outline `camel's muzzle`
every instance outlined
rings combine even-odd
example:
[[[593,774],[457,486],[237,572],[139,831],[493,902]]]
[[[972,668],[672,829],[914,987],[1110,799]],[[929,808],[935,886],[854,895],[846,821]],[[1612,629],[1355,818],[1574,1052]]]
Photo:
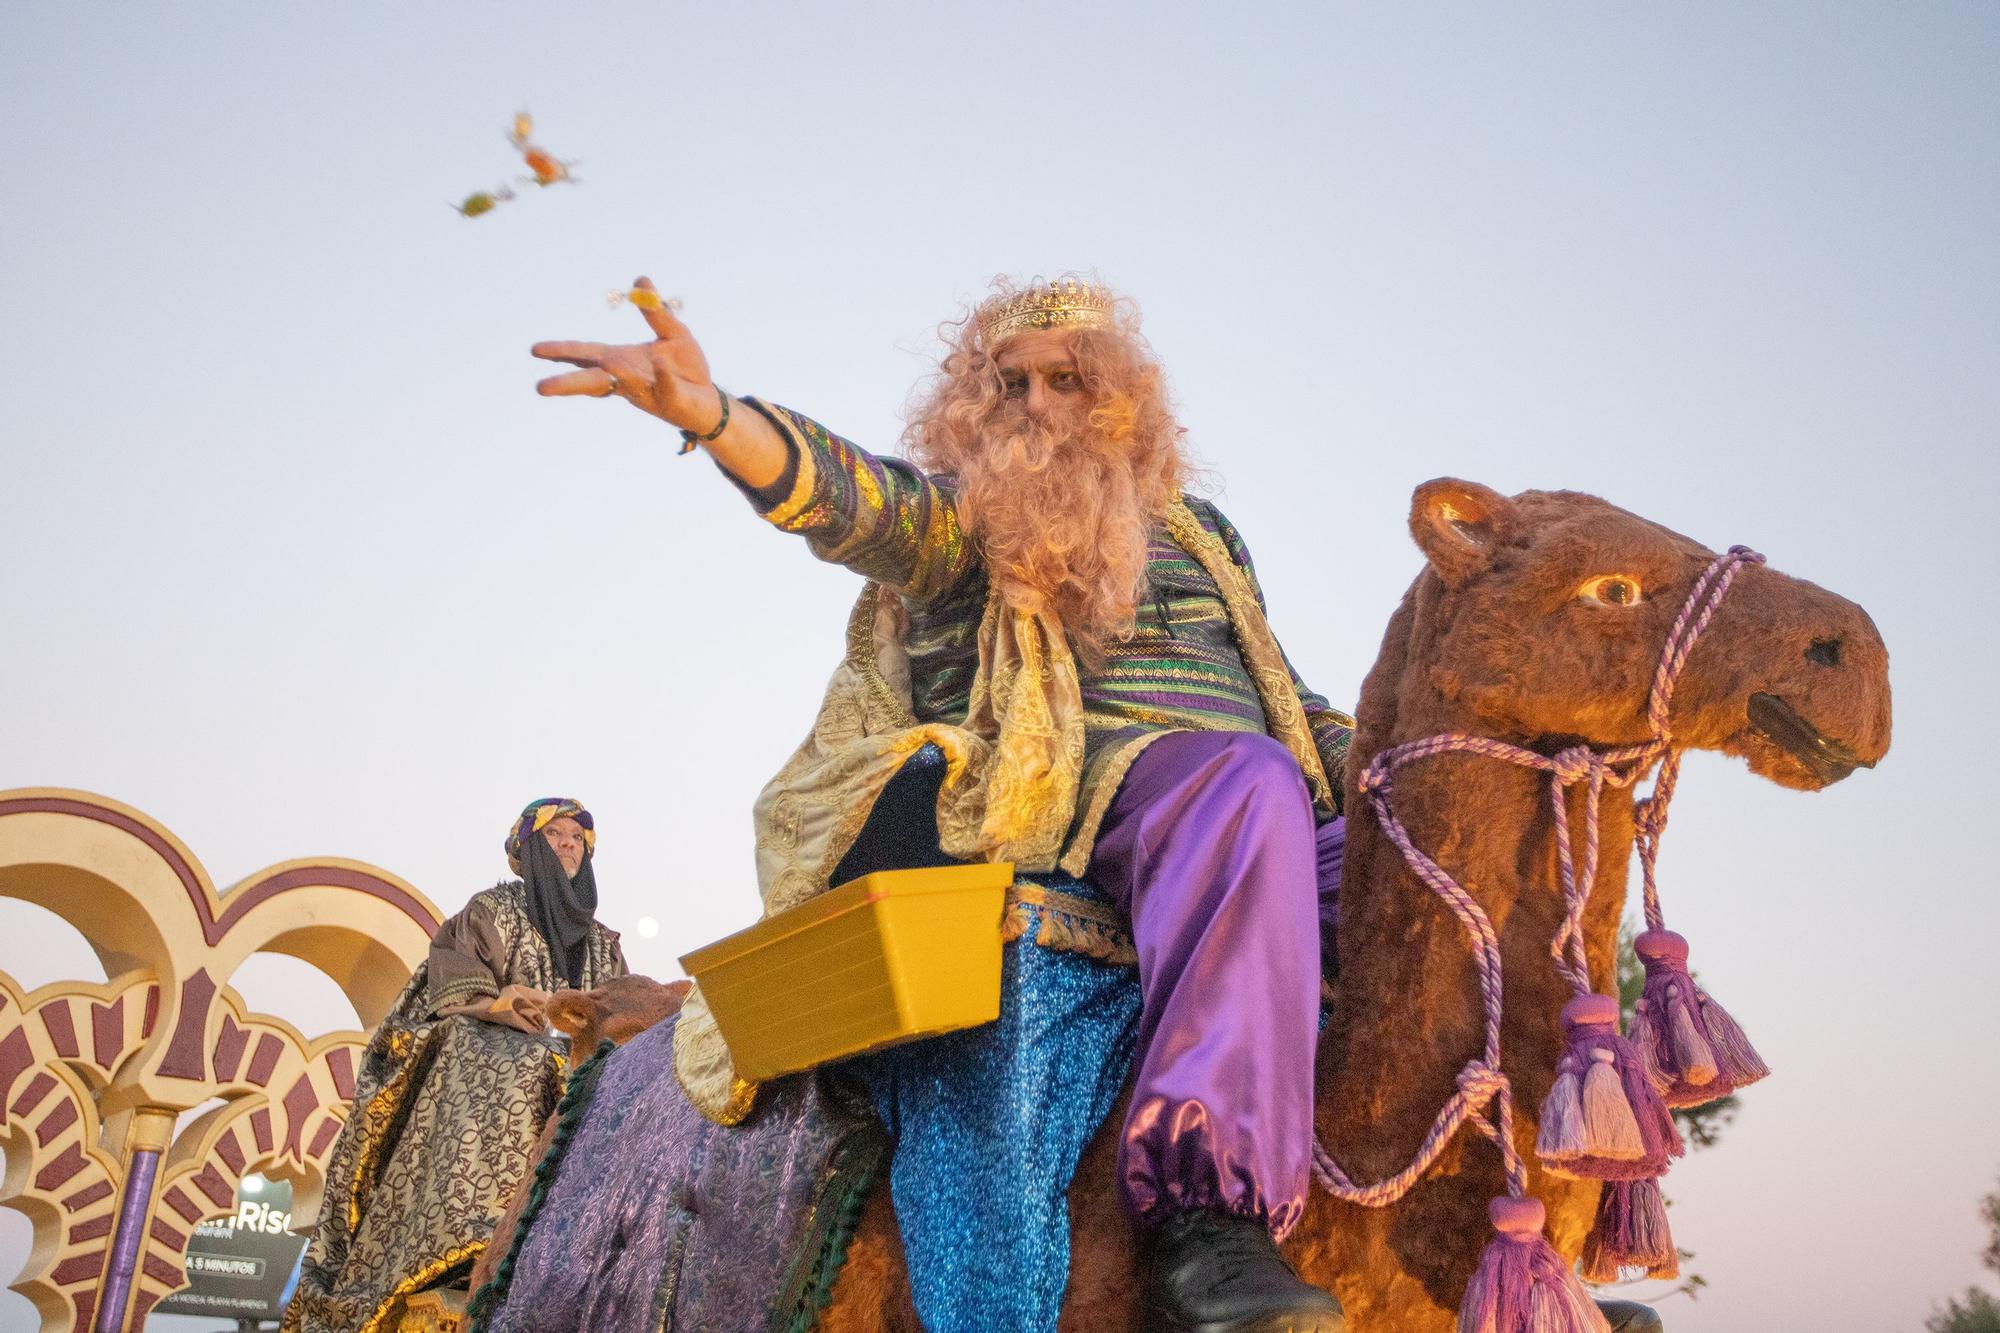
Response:
[[[1804,765],[1820,782],[1830,785],[1847,777],[1857,768],[1872,768],[1875,761],[1861,757],[1844,745],[1826,736],[1781,699],[1771,694],[1759,692],[1750,695],[1746,709],[1751,728]]]

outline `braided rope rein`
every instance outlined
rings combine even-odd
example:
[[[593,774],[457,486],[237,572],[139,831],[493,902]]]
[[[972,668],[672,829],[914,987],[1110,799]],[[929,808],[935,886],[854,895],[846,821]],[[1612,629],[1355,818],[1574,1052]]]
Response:
[[[1333,1197],[1364,1207],[1384,1207],[1403,1199],[1429,1169],[1452,1137],[1468,1121],[1499,1148],[1511,1198],[1527,1196],[1527,1173],[1513,1135],[1514,1106],[1511,1086],[1501,1067],[1502,963],[1497,935],[1486,913],[1455,879],[1416,845],[1390,803],[1395,769],[1445,752],[1484,755],[1548,774],[1565,916],[1549,948],[1557,970],[1579,995],[1591,991],[1581,923],[1599,862],[1599,811],[1604,790],[1632,787],[1657,759],[1661,766],[1651,794],[1634,806],[1635,839],[1642,865],[1644,908],[1649,928],[1661,928],[1655,869],[1659,843],[1678,776],[1680,752],[1668,727],[1672,693],[1691,652],[1743,565],[1763,563],[1763,555],[1738,545],[1713,560],[1694,584],[1665,640],[1648,701],[1649,740],[1600,751],[1584,743],[1547,756],[1490,738],[1450,732],[1401,744],[1376,754],[1358,781],[1379,823],[1419,879],[1440,897],[1469,933],[1477,967],[1485,1021],[1483,1050],[1456,1075],[1456,1085],[1408,1167],[1372,1185],[1357,1185],[1313,1135],[1313,1174]],[[1588,783],[1582,864],[1579,868],[1572,845],[1567,792],[1580,783]]]

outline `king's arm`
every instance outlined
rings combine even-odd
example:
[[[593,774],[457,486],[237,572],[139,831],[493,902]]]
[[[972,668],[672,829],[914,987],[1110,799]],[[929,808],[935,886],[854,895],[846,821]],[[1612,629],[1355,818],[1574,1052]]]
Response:
[[[1287,668],[1304,709],[1336,806],[1344,806],[1346,763],[1356,723],[1352,716],[1335,708],[1322,696],[1308,687],[1290,661],[1289,654],[1284,654]],[[1218,535],[1236,564],[1244,570],[1260,608],[1268,612],[1264,594],[1249,551],[1239,531],[1212,505],[1207,505]]]
[[[950,491],[905,460],[874,455],[797,412],[753,398],[736,400],[768,421],[785,445],[789,456],[777,479],[759,488],[735,482],[766,520],[781,530],[804,536],[816,556],[894,588],[915,601],[928,601],[959,585],[974,563]]]

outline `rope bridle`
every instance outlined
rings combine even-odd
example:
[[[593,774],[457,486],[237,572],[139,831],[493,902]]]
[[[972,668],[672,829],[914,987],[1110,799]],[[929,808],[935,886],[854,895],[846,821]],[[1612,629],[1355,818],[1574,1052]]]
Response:
[[[1647,708],[1650,737],[1642,743],[1600,750],[1581,743],[1548,756],[1491,738],[1448,732],[1379,751],[1357,783],[1380,824],[1414,874],[1443,900],[1471,937],[1485,1019],[1483,1050],[1459,1070],[1455,1087],[1408,1167],[1374,1185],[1357,1186],[1314,1136],[1313,1173],[1330,1193],[1347,1203],[1383,1207],[1402,1199],[1435,1162],[1455,1132],[1468,1122],[1498,1146],[1512,1197],[1527,1196],[1527,1171],[1513,1137],[1513,1091],[1501,1067],[1502,963],[1497,934],[1482,907],[1455,879],[1415,844],[1391,805],[1394,772],[1408,764],[1450,752],[1481,755],[1547,774],[1565,915],[1549,948],[1557,970],[1579,995],[1591,992],[1582,921],[1599,865],[1601,802],[1605,791],[1633,787],[1657,760],[1661,766],[1651,794],[1634,806],[1635,841],[1642,865],[1644,909],[1649,928],[1662,928],[1654,866],[1681,760],[1668,723],[1672,694],[1691,652],[1741,569],[1765,558],[1739,545],[1714,559],[1695,582],[1669,632],[1655,671]],[[1581,864],[1572,846],[1568,794],[1578,784],[1587,784]]]

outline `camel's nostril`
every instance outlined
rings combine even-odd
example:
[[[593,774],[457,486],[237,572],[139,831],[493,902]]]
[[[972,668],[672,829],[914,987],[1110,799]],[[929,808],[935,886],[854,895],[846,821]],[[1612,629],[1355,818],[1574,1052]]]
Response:
[[[1830,667],[1840,665],[1840,641],[1836,639],[1819,639],[1812,642],[1805,653],[1807,659],[1816,664]]]

